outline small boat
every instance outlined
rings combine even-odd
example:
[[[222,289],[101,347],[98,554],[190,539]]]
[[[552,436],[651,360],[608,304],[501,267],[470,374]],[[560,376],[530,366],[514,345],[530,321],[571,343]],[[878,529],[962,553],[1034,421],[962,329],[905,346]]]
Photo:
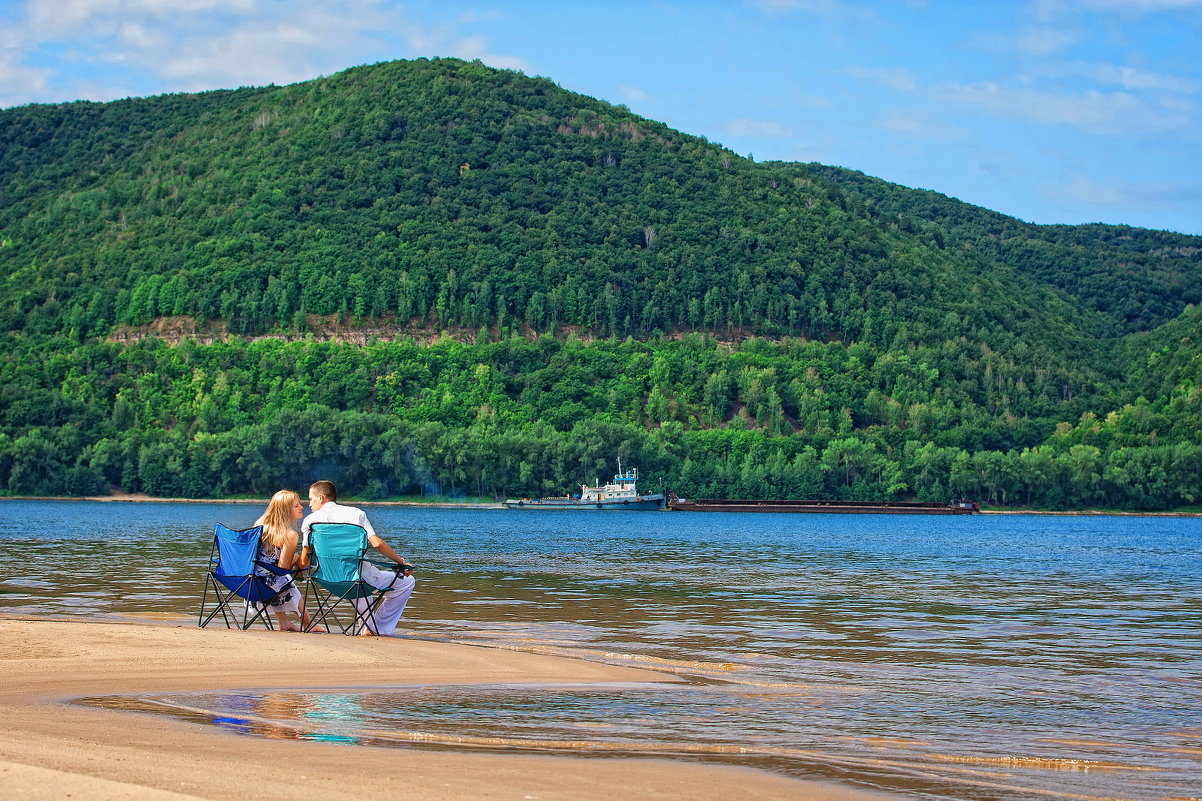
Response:
[[[669,490],[667,508],[674,511],[765,512],[893,514],[932,514],[959,515],[980,513],[979,503],[965,500],[948,503],[907,501],[883,502],[872,502],[829,500],[777,500],[721,499],[704,498],[692,500],[679,498]]]
[[[580,496],[538,498],[508,499],[501,503],[506,509],[564,510],[659,510],[665,507],[665,494],[639,494],[637,490],[637,469],[630,469],[623,472],[619,460],[618,471],[610,484],[593,486],[581,485]]]

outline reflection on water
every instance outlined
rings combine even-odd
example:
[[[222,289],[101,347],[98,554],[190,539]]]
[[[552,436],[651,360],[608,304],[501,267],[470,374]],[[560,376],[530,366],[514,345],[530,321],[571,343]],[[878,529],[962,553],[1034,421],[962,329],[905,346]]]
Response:
[[[1202,705],[1202,519],[1003,516],[962,518],[642,513],[569,514],[372,508],[374,527],[421,563],[418,585],[401,630],[426,637],[647,667],[686,677],[688,686],[557,691],[502,690],[388,694],[278,694],[274,702],[245,696],[170,701],[246,726],[278,726],[280,736],[322,736],[360,741],[449,743],[462,747],[538,747],[610,752],[675,752],[757,762],[794,773],[816,774],[963,798],[1028,797],[1034,793],[1151,799],[1198,797],[1202,736],[1197,711]],[[6,502],[0,528],[0,606],[54,613],[194,613],[212,522],[249,526],[258,506]],[[117,582],[77,584],[80,559],[122,565]],[[276,711],[252,708],[265,702],[285,705]]]
[[[977,756],[962,753],[957,745],[902,738],[832,736],[810,713],[825,702],[813,693],[787,690],[762,691],[718,684],[665,687],[658,684],[604,685],[516,685],[473,687],[409,687],[380,691],[183,694],[139,698],[115,697],[84,699],[81,703],[118,709],[164,714],[265,737],[412,747],[457,747],[502,751],[536,751],[611,756],[677,757],[764,768],[802,777],[833,779],[882,790],[975,799],[1017,799],[1035,794],[1050,797],[1097,798],[1127,797],[1139,779],[1150,777],[1149,790],[1190,780],[1171,760],[1157,759],[1141,765],[1108,742],[1073,743],[1071,748],[1047,746],[1042,754]]]

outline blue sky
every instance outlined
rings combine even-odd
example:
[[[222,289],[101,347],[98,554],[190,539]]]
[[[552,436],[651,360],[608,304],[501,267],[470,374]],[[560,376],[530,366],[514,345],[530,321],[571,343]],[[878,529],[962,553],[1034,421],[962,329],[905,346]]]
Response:
[[[566,89],[601,98],[761,160],[813,161],[844,166],[902,184],[937,191],[1029,221],[1044,223],[1108,222],[1202,234],[1202,0],[876,0],[699,0],[695,2],[544,0],[0,0],[0,106],[133,96],[302,81],[364,63],[429,56],[456,56],[550,78]]]

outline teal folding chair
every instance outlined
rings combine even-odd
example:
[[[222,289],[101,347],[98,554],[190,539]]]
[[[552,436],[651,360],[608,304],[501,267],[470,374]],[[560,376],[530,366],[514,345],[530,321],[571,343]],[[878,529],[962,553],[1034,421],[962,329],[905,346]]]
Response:
[[[360,568],[368,548],[367,532],[362,526],[344,523],[314,523],[311,527],[309,540],[311,568],[305,594],[307,608],[311,616],[310,630],[320,625],[336,625],[343,634],[359,635],[370,623],[372,632],[376,630],[374,613],[391,587],[378,588],[366,582],[362,577]],[[366,560],[385,568],[396,569],[396,563]],[[366,601],[361,610],[355,601]]]
[[[255,568],[260,567],[278,575],[290,575],[294,572],[257,560],[258,550],[262,526],[234,531],[219,523],[215,527],[208,569],[206,573],[198,622],[198,627],[206,627],[219,613],[228,628],[249,629],[256,621],[274,630],[271,616],[267,614],[268,605],[289,588],[278,590],[272,588],[263,577],[255,574]]]

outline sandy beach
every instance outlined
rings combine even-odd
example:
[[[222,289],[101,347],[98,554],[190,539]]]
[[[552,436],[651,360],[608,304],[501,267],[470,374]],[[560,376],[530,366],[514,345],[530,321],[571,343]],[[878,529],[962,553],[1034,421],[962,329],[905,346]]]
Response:
[[[330,799],[398,798],[417,799],[774,799],[853,801],[888,797],[825,783],[799,781],[757,770],[660,759],[607,759],[474,753],[342,745],[246,736],[159,716],[82,706],[70,702],[84,696],[253,688],[323,688],[376,685],[589,681],[658,681],[672,678],[655,672],[542,655],[410,639],[359,638],[197,628],[188,620],[140,621],[55,620],[0,616],[0,721],[0,793],[11,799],[268,799],[316,797]]]

